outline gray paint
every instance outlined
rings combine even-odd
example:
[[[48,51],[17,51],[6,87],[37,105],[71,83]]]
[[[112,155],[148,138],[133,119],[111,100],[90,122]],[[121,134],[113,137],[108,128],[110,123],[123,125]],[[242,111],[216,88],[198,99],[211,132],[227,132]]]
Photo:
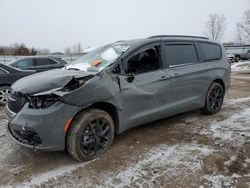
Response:
[[[57,151],[64,150],[65,146],[65,138],[66,134],[64,131],[64,127],[68,119],[61,117],[72,117],[78,112],[79,108],[62,103],[58,101],[53,107],[46,110],[37,110],[29,109],[27,103],[24,107],[23,110],[18,113],[13,119],[10,119],[9,125],[11,129],[18,130],[22,130],[24,129],[32,131],[36,131],[42,140],[43,141],[41,145],[35,147],[36,150],[43,151]],[[29,148],[34,149],[32,145],[24,144],[19,142],[9,134],[14,141],[24,146]],[[8,111],[6,110],[8,117],[11,117]],[[8,133],[10,131],[7,129]]]
[[[16,127],[21,127],[25,124],[31,128],[35,128],[42,132],[45,130],[48,138],[58,137],[55,142],[50,142],[58,144],[58,148],[53,147],[54,150],[60,150],[64,145],[65,135],[62,131],[68,118],[74,116],[78,113],[94,104],[104,102],[116,107],[119,121],[117,127],[117,133],[123,132],[133,127],[146,123],[190,110],[194,109],[198,109],[204,106],[205,102],[206,93],[210,85],[214,80],[219,79],[224,82],[226,91],[230,84],[230,67],[224,50],[222,50],[222,56],[220,60],[205,62],[195,62],[191,64],[175,67],[171,67],[165,62],[166,58],[162,53],[163,68],[159,70],[135,75],[135,80],[131,83],[127,82],[128,75],[125,75],[123,71],[119,75],[111,72],[119,63],[124,67],[128,58],[146,46],[158,44],[162,45],[167,41],[208,41],[205,39],[199,39],[184,37],[164,37],[160,40],[159,38],[139,40],[140,41],[130,42],[132,46],[111,66],[98,73],[92,78],[87,81],[84,86],[72,92],[61,95],[61,100],[65,103],[59,102],[47,109],[40,110],[28,109],[27,104],[18,114],[18,115],[10,120],[10,125]],[[91,73],[76,71],[56,70],[43,73],[22,79],[13,85],[13,90],[21,93],[25,95],[35,94],[35,92],[46,92],[67,85],[74,77],[79,78],[84,78]],[[36,85],[37,80],[41,80],[41,86]],[[40,127],[51,127],[50,131]],[[50,116],[50,120],[46,119]]]
[[[91,73],[71,70],[55,69],[57,70],[53,70],[47,71],[43,73],[38,73],[24,78],[19,80],[14,84],[12,85],[12,89],[17,92],[29,95],[36,94],[42,92],[50,91],[50,90],[62,88],[63,87],[72,80],[73,77],[78,78],[86,77],[87,76],[91,75]]]

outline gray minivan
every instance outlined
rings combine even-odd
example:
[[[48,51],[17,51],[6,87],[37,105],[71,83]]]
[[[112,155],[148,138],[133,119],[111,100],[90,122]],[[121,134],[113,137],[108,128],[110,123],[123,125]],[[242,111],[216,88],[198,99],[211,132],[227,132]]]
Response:
[[[53,70],[25,77],[14,84],[6,106],[6,112],[9,118],[8,131],[13,139],[21,145],[40,151],[53,151],[66,150],[76,159],[82,161],[90,160],[103,154],[111,144],[115,135],[137,126],[194,109],[199,109],[206,114],[213,114],[219,111],[223,103],[224,96],[230,85],[230,75],[231,69],[226,54],[222,45],[203,37],[187,36],[167,36],[163,35],[141,39],[115,42],[96,49],[63,69]]]

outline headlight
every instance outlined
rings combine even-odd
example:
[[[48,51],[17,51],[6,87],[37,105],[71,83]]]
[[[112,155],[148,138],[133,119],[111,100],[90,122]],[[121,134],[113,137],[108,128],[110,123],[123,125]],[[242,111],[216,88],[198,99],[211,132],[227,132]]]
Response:
[[[57,88],[47,91],[39,93],[37,93],[31,96],[27,96],[27,97],[29,100],[29,107],[35,109],[42,109],[47,108],[51,106],[61,99],[59,98],[74,91],[78,89],[84,85],[89,79],[93,77],[93,75],[91,75],[80,79],[73,78],[67,85],[62,88]]]
[[[57,102],[59,97],[59,96],[51,94],[51,95],[40,96],[36,96],[28,97],[29,101],[29,107],[31,108],[38,109],[42,109],[47,108],[51,106]]]

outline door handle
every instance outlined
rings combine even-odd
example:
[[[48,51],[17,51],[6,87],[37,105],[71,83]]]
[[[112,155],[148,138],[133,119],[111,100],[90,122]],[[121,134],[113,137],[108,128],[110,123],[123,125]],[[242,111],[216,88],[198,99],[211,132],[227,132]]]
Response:
[[[163,81],[169,79],[171,77],[167,76],[161,76],[161,79],[160,77],[159,81]]]

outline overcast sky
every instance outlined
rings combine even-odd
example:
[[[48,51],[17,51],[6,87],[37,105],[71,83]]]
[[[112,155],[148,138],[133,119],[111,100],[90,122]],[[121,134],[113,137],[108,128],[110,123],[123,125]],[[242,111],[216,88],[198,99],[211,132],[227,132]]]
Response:
[[[204,29],[204,25],[210,13],[217,13],[224,14],[227,20],[227,27],[223,41],[231,41],[235,39],[235,24],[241,20],[242,14],[245,10],[250,9],[250,0],[152,0],[66,0],[0,0],[0,45],[8,45],[16,42],[23,43],[30,47],[33,46],[37,48],[48,48],[52,51],[64,51],[65,48],[74,44],[80,42],[85,49],[88,46],[98,46],[107,43],[119,40],[146,37],[151,35],[164,34],[202,35]]]

